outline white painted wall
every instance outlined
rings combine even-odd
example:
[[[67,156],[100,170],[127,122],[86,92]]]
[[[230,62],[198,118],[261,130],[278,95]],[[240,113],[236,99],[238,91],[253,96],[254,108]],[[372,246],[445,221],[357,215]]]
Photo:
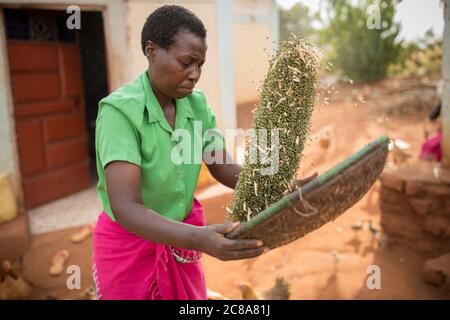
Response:
[[[16,140],[15,129],[13,120],[13,109],[11,92],[10,87],[9,66],[8,62],[6,46],[2,45],[6,42],[4,26],[3,13],[0,11],[0,172],[5,173],[9,176],[13,185],[14,193],[17,198],[21,199],[22,195],[20,185],[20,172],[18,164],[18,157],[16,145]]]
[[[274,0],[235,0],[234,7],[234,54],[235,76],[235,92],[237,104],[252,102],[256,101],[259,96],[257,90],[265,76],[268,69],[270,56],[277,47],[278,35],[278,9]]]

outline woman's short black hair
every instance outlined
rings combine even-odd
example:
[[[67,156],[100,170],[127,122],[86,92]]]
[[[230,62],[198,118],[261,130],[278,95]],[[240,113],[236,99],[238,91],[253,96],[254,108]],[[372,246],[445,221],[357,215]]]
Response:
[[[164,49],[168,49],[173,43],[178,32],[186,30],[190,32],[202,39],[206,39],[206,29],[202,22],[194,13],[183,7],[176,5],[164,5],[153,12],[149,15],[143,27],[141,35],[141,41],[142,49],[145,55],[145,46],[147,41],[151,41]]]

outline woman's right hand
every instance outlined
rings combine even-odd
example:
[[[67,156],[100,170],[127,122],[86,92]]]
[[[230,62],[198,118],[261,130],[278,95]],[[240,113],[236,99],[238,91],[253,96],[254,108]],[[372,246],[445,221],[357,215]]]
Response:
[[[200,227],[199,232],[198,243],[200,251],[224,261],[246,259],[256,257],[270,250],[266,247],[264,247],[263,241],[257,240],[229,239],[224,236],[239,226],[239,223],[230,223],[208,225],[204,227]]]

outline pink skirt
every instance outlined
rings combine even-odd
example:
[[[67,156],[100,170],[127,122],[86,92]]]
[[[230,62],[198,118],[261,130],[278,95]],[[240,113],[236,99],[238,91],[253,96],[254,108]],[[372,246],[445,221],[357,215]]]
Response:
[[[205,279],[200,260],[194,262],[184,263],[178,262],[174,256],[173,249],[169,246],[153,243],[129,232],[117,223],[110,219],[106,213],[102,212],[99,217],[93,233],[93,275],[97,292],[97,298],[101,300],[207,300]],[[201,226],[205,225],[204,212],[200,202],[194,198],[193,208],[186,218],[184,223]],[[187,257],[195,255],[198,257],[199,252],[183,249],[176,249],[177,256]]]

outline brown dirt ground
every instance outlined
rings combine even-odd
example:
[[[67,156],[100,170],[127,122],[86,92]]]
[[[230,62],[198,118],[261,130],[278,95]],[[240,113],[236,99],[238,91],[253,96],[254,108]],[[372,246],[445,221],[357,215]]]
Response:
[[[257,290],[263,290],[272,286],[277,276],[284,276],[291,285],[292,299],[450,299],[448,294],[424,282],[421,272],[425,259],[414,253],[393,244],[382,250],[371,244],[369,231],[365,229],[355,235],[350,225],[359,221],[371,219],[377,227],[381,216],[377,201],[379,187],[378,182],[363,199],[339,218],[299,240],[254,259],[242,261],[223,262],[208,256],[204,257],[203,261],[208,287],[230,298],[241,299],[241,294],[237,286],[244,281]],[[372,99],[368,96],[361,98],[357,95],[363,89],[346,85],[340,94],[342,98],[325,105],[318,99],[319,104],[313,116],[312,141],[305,151],[301,166],[300,175],[324,171],[384,132],[394,138],[401,139],[411,144],[411,153],[416,159],[423,137],[423,121],[416,117],[389,117],[380,105],[387,105],[392,97],[382,94]],[[51,292],[60,298],[73,299],[79,296],[80,290],[69,291],[65,287],[66,274],[53,278],[47,275],[51,256],[57,249],[64,248],[72,252],[68,264],[78,264],[82,270],[82,290],[91,285],[91,239],[81,244],[72,244],[68,239],[75,229],[68,229],[34,237],[30,249],[25,256],[25,274],[35,285],[31,298],[39,299]],[[226,218],[224,208],[231,198],[230,194],[203,201],[208,223],[223,222]],[[367,268],[375,264],[381,268],[381,290],[370,290],[366,288]],[[252,104],[239,106],[239,127],[248,128],[251,122]],[[316,137],[326,130],[331,133],[331,144],[327,150],[321,149]],[[337,251],[340,257],[337,272],[334,271],[332,251]],[[372,87],[371,92],[392,87],[384,83]]]

